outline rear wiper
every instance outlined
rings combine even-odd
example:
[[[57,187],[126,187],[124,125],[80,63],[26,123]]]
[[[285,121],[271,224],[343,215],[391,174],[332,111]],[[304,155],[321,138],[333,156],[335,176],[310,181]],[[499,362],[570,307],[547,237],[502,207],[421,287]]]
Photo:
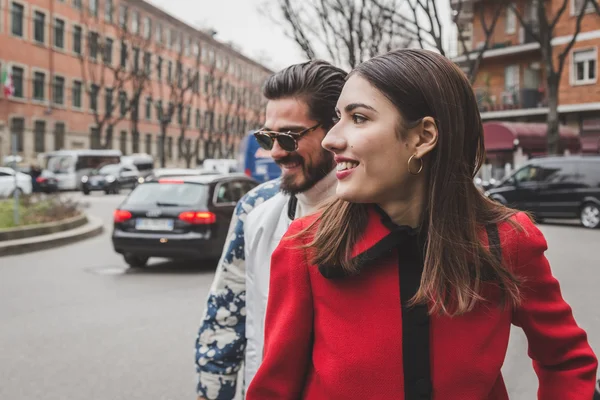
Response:
[[[180,204],[176,203],[157,202],[156,202],[157,207],[158,206],[171,207],[176,207],[181,206]]]

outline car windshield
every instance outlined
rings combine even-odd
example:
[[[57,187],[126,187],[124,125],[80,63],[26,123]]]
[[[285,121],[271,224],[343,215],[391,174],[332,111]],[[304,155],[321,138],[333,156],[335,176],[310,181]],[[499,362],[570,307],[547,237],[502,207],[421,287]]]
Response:
[[[204,185],[189,183],[147,183],[138,186],[130,195],[126,201],[126,205],[159,205],[168,206],[199,207],[206,206],[208,194],[207,196],[208,186]]]
[[[64,156],[53,156],[47,160],[47,169],[54,173],[59,174],[68,173],[73,166],[74,168],[75,160],[74,156],[68,155]]]
[[[120,168],[121,167],[117,164],[109,164],[111,165],[106,165],[99,169],[98,173],[101,175],[118,175]]]

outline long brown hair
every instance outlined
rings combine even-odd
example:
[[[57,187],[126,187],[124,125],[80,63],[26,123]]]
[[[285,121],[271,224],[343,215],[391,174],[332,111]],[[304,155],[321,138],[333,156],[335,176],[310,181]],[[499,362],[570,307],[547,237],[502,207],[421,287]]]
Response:
[[[427,234],[424,267],[420,288],[412,300],[412,304],[430,304],[430,312],[448,315],[459,315],[470,311],[482,298],[482,284],[489,281],[501,289],[503,302],[514,306],[520,302],[520,280],[499,261],[479,239],[483,226],[508,220],[516,212],[489,200],[475,187],[474,177],[484,161],[483,129],[474,93],[464,73],[445,57],[431,51],[411,49],[404,49],[391,52],[360,64],[350,75],[359,74],[379,90],[396,106],[404,121],[417,121],[427,116],[435,118],[439,134],[437,145],[424,161],[428,164],[426,203],[421,218]],[[312,248],[312,263],[319,265],[337,266],[349,273],[355,273],[358,267],[351,257],[351,250],[364,232],[368,219],[368,205],[352,203],[336,198],[325,206],[320,217],[308,231],[316,227],[313,241],[307,246]]]

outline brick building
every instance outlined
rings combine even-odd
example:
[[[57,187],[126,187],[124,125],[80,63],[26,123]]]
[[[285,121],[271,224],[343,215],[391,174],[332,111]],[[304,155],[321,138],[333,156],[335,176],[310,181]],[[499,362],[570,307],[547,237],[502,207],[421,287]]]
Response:
[[[0,160],[11,153],[12,138],[16,137],[17,150],[26,162],[34,162],[41,153],[61,149],[108,148],[119,149],[125,154],[144,152],[159,158],[163,150],[168,165],[184,165],[186,148],[189,156],[194,151],[193,163],[210,155],[230,157],[243,134],[260,123],[262,108],[261,84],[272,71],[236,51],[233,46],[216,41],[211,34],[194,28],[141,0],[0,0],[0,70],[12,77],[13,95],[7,95],[0,91]],[[161,120],[167,128],[165,141],[161,133]],[[212,143],[211,152],[206,146]]]
[[[496,159],[498,167],[516,158],[515,164],[529,157],[541,154],[545,151],[539,147],[545,144],[545,124],[548,112],[545,79],[540,46],[520,23],[515,12],[507,6],[501,14],[483,58],[474,86],[480,105],[481,114],[486,130],[486,146],[491,133],[501,136],[501,132],[491,130],[499,126],[505,127],[515,135],[518,141],[520,135],[522,147],[515,145],[515,150],[520,154],[499,151],[495,148],[488,148],[488,154]],[[600,43],[600,16],[590,6],[583,18],[580,32],[573,47],[567,56],[559,88],[559,114],[565,143],[570,142],[573,134],[579,134],[581,149],[576,151],[591,153],[600,153],[600,84],[598,80],[598,47]],[[478,16],[482,10],[487,21],[491,21],[497,3],[487,0],[451,0],[456,10],[459,2],[463,2],[463,11],[460,15],[460,24],[465,27],[471,40],[467,47],[475,49],[482,47],[486,37]],[[583,4],[583,0],[568,0],[568,7],[558,21],[552,43],[556,55],[565,49],[575,31],[577,12]],[[516,0],[514,3],[527,23],[535,28],[537,21],[532,0]],[[541,0],[546,2],[550,15],[556,15],[564,0]],[[460,64],[466,60],[463,54],[454,60]],[[533,139],[537,139],[537,145],[531,145]],[[536,149],[527,147],[524,143],[528,143]],[[530,132],[519,133],[524,129]],[[540,123],[535,125],[521,123]],[[565,150],[570,150],[566,144]]]

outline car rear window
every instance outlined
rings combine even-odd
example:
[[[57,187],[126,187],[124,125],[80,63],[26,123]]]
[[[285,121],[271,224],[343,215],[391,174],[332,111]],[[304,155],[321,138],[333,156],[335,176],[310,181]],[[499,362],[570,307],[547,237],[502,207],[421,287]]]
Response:
[[[127,205],[146,205],[150,204],[155,205],[159,203],[168,206],[206,206],[208,195],[208,186],[199,184],[187,183],[152,183],[150,182],[140,185],[132,191],[126,202]]]

